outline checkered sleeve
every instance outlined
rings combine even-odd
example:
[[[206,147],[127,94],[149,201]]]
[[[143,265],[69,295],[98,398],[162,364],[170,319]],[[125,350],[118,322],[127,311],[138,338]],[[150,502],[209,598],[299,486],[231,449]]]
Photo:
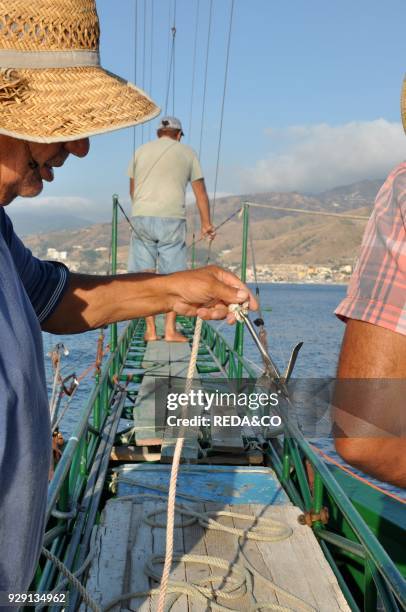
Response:
[[[371,323],[402,334],[406,334],[406,161],[395,168],[390,174],[376,197],[375,204],[364,234],[359,258],[350,281],[345,299],[340,303],[334,314],[343,320],[354,319]]]

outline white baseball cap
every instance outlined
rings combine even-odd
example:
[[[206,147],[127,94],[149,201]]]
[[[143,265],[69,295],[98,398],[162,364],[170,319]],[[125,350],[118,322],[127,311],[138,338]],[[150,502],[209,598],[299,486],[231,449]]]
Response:
[[[171,116],[165,116],[163,117],[162,117],[158,126],[158,129],[171,129],[180,130],[184,136],[183,132],[182,125],[179,119],[175,117]]]

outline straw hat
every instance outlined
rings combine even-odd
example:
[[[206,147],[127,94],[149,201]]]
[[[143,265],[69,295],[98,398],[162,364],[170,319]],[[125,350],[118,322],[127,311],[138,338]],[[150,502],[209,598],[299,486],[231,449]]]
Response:
[[[156,116],[160,110],[142,90],[100,67],[99,58],[99,23],[94,0],[0,0],[0,133],[26,140],[46,143],[72,140],[142,123]]]
[[[402,91],[401,102],[401,113],[402,117],[403,127],[406,133],[406,74],[405,77],[403,81]]]

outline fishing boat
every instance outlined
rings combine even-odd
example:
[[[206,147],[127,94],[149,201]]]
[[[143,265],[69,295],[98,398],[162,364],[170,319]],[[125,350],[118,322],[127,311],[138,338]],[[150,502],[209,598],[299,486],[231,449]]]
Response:
[[[248,316],[240,310],[232,344],[212,324],[178,316],[178,324],[188,343],[144,342],[145,320],[133,320],[119,330],[117,324],[110,325],[107,351],[104,329],[100,331],[94,367],[94,384],[86,403],[75,415],[75,427],[63,442],[58,438],[58,427],[65,417],[60,398],[72,397],[77,385],[75,377],[61,377],[58,348],[51,405],[55,447],[55,464],[49,486],[43,549],[31,589],[42,596],[37,608],[75,610],[183,610],[294,610],[392,612],[406,609],[406,567],[403,542],[406,524],[404,498],[353,470],[305,436],[292,399],[291,377],[301,344],[295,346],[285,372],[280,373],[267,349],[263,318],[258,317],[258,335]],[[223,391],[228,394],[277,393],[278,402],[264,406],[261,415],[276,419],[265,426],[253,425],[236,401],[227,404],[221,399],[217,407],[223,419],[241,418],[239,427],[221,427],[195,406],[187,405],[190,427],[174,428],[169,422],[168,396],[189,390],[208,394]],[[264,204],[246,201],[219,225],[241,218],[241,280],[246,280],[250,208]],[[228,37],[212,213],[214,217],[233,10],[232,1]],[[175,107],[175,16],[171,32],[165,112],[172,92]],[[111,274],[117,272],[117,232],[119,211],[124,212],[117,196],[113,196]],[[247,326],[256,341],[261,372],[244,356],[244,336]],[[210,3],[199,154],[202,140],[212,7]],[[164,587],[162,564],[169,559],[170,573]],[[191,253],[194,266],[197,241],[193,239]],[[143,59],[145,64],[145,11]],[[337,217],[345,215],[315,211]],[[191,114],[193,109],[193,72]]]
[[[164,610],[314,610],[393,611],[406,609],[405,556],[403,542],[405,523],[404,501],[322,453],[304,437],[298,421],[289,417],[285,406],[290,400],[289,382],[298,350],[294,352],[284,375],[272,371],[272,363],[265,363],[262,377],[244,357],[244,318],[236,324],[233,347],[210,323],[203,322],[196,346],[196,320],[180,316],[178,322],[189,343],[144,342],[145,321],[140,319],[129,322],[119,336],[116,324],[110,326],[109,351],[103,360],[103,329],[99,338],[93,388],[77,419],[75,429],[65,442],[49,487],[44,546],[32,589],[39,593],[68,592],[66,610],[156,610],[166,545],[168,491],[178,436],[185,437],[176,484],[172,561]],[[282,392],[283,402],[268,413],[278,416],[276,429],[243,425],[237,429],[199,422],[185,433],[168,426],[168,393],[183,390],[190,379],[192,353],[196,356],[192,387],[206,392],[220,389],[235,393],[243,389],[245,393],[267,388]],[[248,239],[249,205],[242,205],[242,275],[245,279]],[[111,262],[113,274],[117,265],[117,222],[120,203],[114,195]],[[242,416],[238,405],[221,405],[221,415]],[[56,607],[44,598],[40,607]],[[60,395],[66,391],[66,381],[61,382]]]

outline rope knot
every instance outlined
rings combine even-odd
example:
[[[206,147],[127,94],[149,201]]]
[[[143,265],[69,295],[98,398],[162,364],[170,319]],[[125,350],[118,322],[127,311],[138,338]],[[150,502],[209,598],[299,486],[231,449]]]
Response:
[[[228,308],[230,312],[234,314],[235,317],[238,322],[243,322],[243,320],[240,313],[247,315],[249,311],[249,302],[247,301],[242,304],[230,304]]]

